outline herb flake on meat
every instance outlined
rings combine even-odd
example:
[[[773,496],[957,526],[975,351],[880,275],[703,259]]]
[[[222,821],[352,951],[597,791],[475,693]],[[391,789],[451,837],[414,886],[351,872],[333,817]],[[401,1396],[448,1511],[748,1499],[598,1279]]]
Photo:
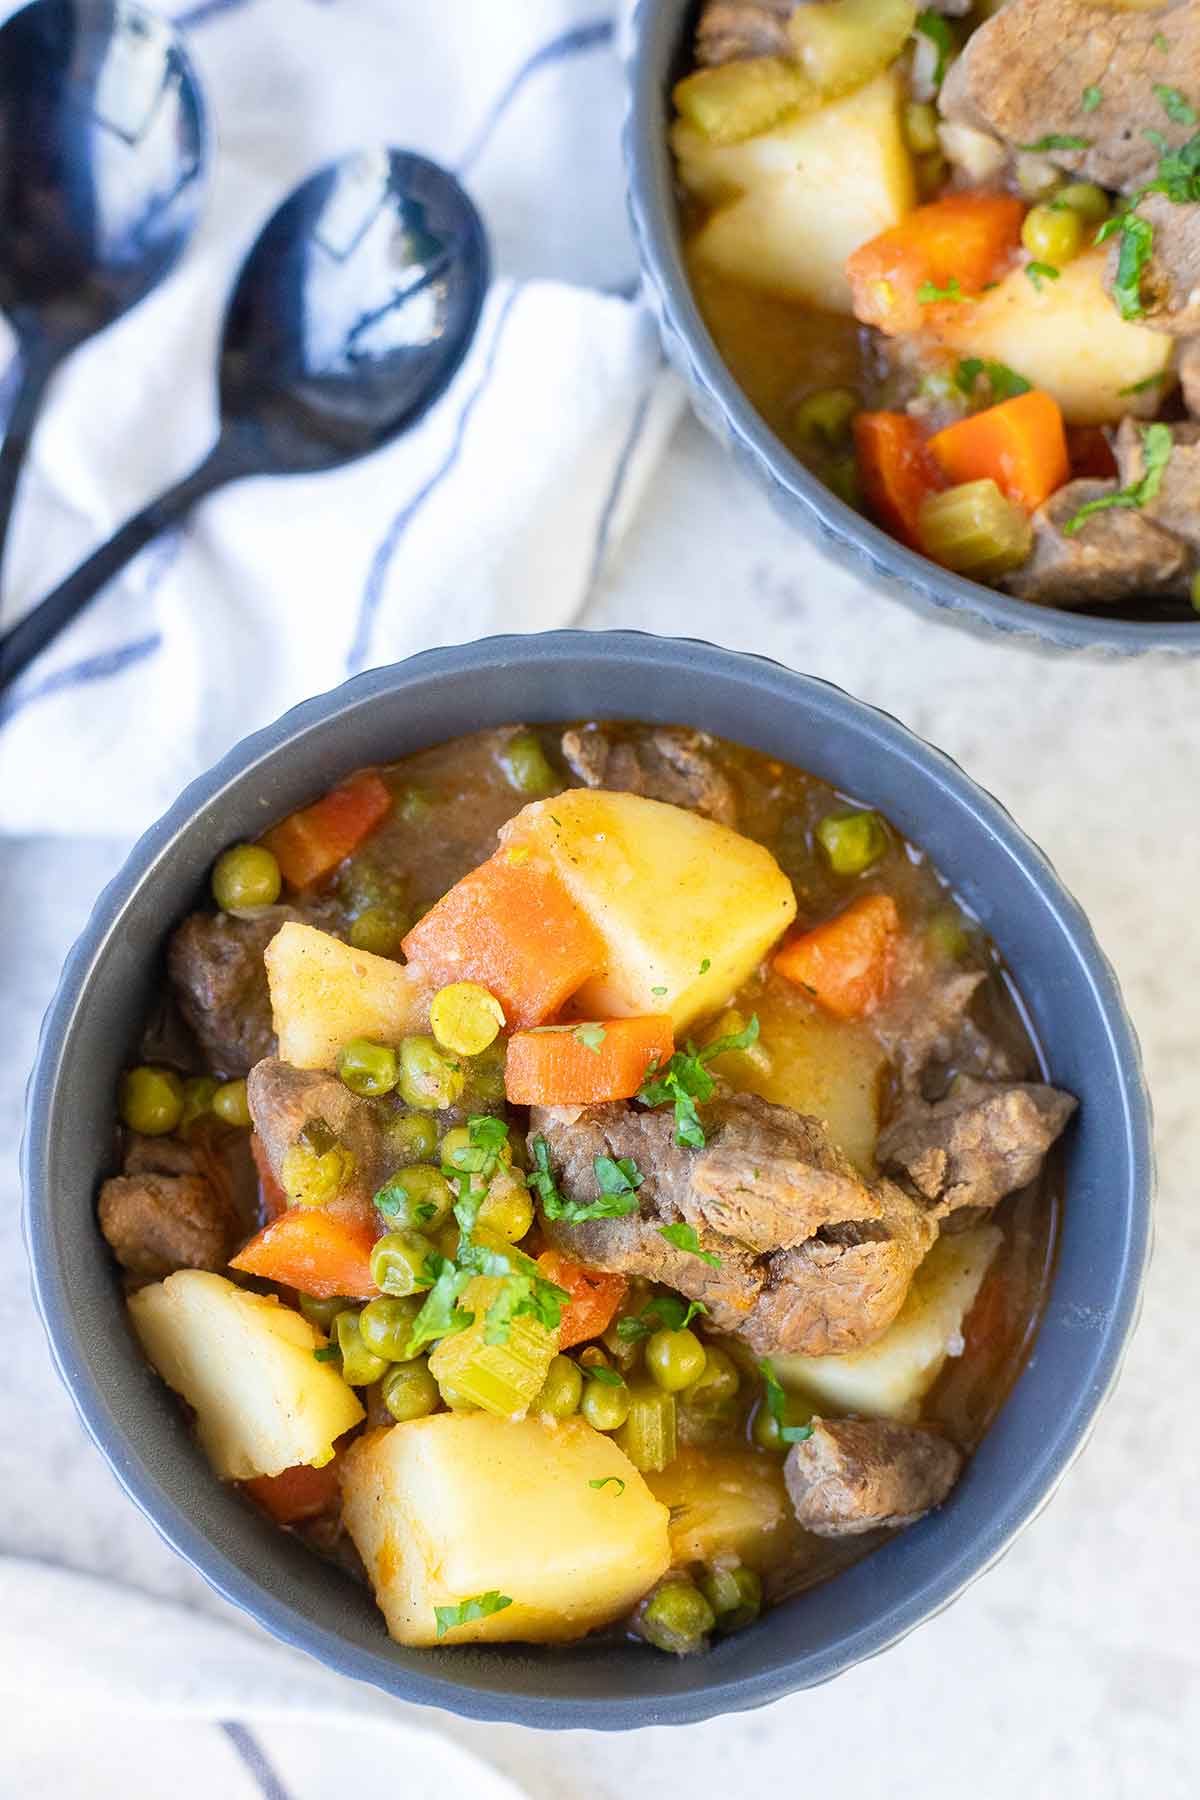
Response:
[[[1034,142],[1017,146],[1020,150],[1033,154],[1040,154],[1055,150],[1084,150],[1091,147],[1092,139],[1077,134],[1057,133],[1049,133]]]
[[[713,1252],[706,1251],[702,1248],[695,1227],[685,1222],[679,1222],[659,1227],[659,1234],[675,1248],[687,1254],[694,1255],[713,1268],[720,1268],[721,1258]]]
[[[1140,508],[1155,498],[1161,485],[1162,477],[1173,448],[1172,434],[1168,425],[1154,422],[1141,430],[1145,468],[1140,480],[1114,493],[1089,502],[1079,509],[1062,527],[1067,536],[1076,533],[1088,517],[1098,512],[1115,508]]]
[[[1172,122],[1185,125],[1196,125],[1200,116],[1179,89],[1161,84],[1155,84],[1153,90],[1155,96]]]
[[[651,1068],[636,1097],[641,1104],[653,1108],[670,1101],[675,1105],[676,1143],[693,1148],[703,1148],[706,1141],[697,1108],[711,1099],[716,1084],[705,1065],[724,1052],[746,1048],[758,1039],[759,1020],[754,1014],[744,1029],[716,1040],[699,1051],[690,1040],[684,1053],[676,1050],[661,1073]]]

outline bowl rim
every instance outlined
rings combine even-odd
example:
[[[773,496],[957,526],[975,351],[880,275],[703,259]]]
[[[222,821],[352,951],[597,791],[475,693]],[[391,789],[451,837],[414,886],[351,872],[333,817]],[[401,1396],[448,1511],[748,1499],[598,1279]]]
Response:
[[[817,1685],[891,1646],[943,1609],[996,1561],[1049,1500],[1088,1438],[1117,1378],[1139,1309],[1150,1249],[1154,1164],[1150,1103],[1138,1043],[1115,976],[1082,911],[1044,856],[1001,805],[949,758],[891,716],[820,678],[793,671],[767,657],[725,650],[697,639],[666,639],[636,631],[561,630],[528,636],[504,635],[420,653],[404,662],[366,672],[298,706],[242,741],[187,787],[168,811],[144,833],[99,898],[67,959],[44,1019],[28,1090],[21,1155],[22,1219],[35,1299],[55,1365],[82,1423],[125,1491],[156,1531],[215,1591],[284,1642],[400,1699],[444,1707],[465,1717],[554,1728],[623,1729],[646,1724],[687,1723],[768,1703],[804,1687]],[[1059,1419],[1036,1458],[1014,1476],[983,1532],[976,1532],[892,1606],[820,1653],[797,1652],[796,1660],[667,1696],[664,1707],[636,1697],[558,1699],[549,1690],[534,1697],[424,1672],[349,1642],[340,1632],[306,1617],[258,1577],[216,1544],[164,1490],[153,1469],[134,1456],[73,1315],[69,1275],[59,1252],[47,1190],[48,1123],[74,1021],[88,1003],[91,977],[128,908],[201,813],[267,761],[315,733],[336,732],[355,708],[393,699],[426,680],[493,670],[507,661],[532,665],[541,676],[583,656],[589,666],[638,662],[647,669],[745,683],[748,695],[773,706],[803,701],[817,717],[847,722],[927,777],[970,821],[970,829],[997,838],[1004,853],[1045,899],[1086,976],[1111,1054],[1120,1093],[1128,1182],[1122,1201],[1123,1256],[1113,1304],[1087,1358],[1088,1387],[1066,1421]]]
[[[674,214],[661,204],[660,181],[664,142],[661,81],[654,65],[652,36],[673,13],[689,13],[692,0],[637,0],[629,27],[626,86],[627,107],[623,137],[627,205],[645,283],[662,332],[686,362],[688,384],[716,405],[737,449],[754,465],[760,480],[802,507],[810,528],[834,540],[910,605],[969,618],[1004,635],[1026,637],[1061,650],[1084,650],[1126,657],[1151,651],[1200,656],[1200,623],[1099,618],[1016,599],[946,570],[896,540],[822,484],[772,431],[733,378],[696,304],[681,256]]]

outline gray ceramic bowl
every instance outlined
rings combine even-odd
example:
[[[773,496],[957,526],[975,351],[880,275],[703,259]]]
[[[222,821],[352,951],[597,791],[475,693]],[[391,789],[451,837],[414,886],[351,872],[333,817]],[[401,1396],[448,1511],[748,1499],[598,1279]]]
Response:
[[[633,23],[625,149],[629,205],[649,300],[655,310],[667,355],[689,384],[695,411],[738,461],[766,490],[777,511],[843,563],[920,608],[942,610],[960,623],[1036,639],[1059,648],[1129,656],[1155,650],[1200,655],[1200,622],[1146,622],[1090,617],[1022,602],[944,570],[896,541],[839,499],[799,462],[765,423],[730,374],[693,300],[683,261],[671,159],[667,142],[670,88],[687,67],[687,45],[697,9],[696,0],[639,0]]]
[[[559,633],[438,650],[362,677],[299,707],[234,750],[147,833],[96,905],[48,1013],[30,1092],[23,1172],[35,1289],[58,1365],[84,1423],[127,1491],[167,1541],[219,1591],[273,1632],[338,1669],[410,1700],[535,1726],[617,1728],[686,1721],[756,1705],[825,1680],[895,1641],[948,1602],[997,1557],[1046,1500],[1082,1444],[1111,1385],[1133,1323],[1147,1247],[1152,1175],[1151,1126],[1136,1042],[1112,973],[1082,913],[1014,822],[950,761],[892,720],[822,682],[705,645],[623,633]],[[829,1584],[779,1609],[704,1657],[679,1661],[634,1647],[585,1643],[567,1650],[405,1650],[390,1644],[367,1591],[268,1524],[211,1474],[174,1400],[143,1361],[127,1329],[116,1273],[93,1222],[96,1185],[107,1169],[117,1074],[134,1049],[170,927],[200,898],[214,856],[356,769],[488,724],[582,716],[691,722],[799,764],[876,804],[935,859],[998,943],[1015,973],[1055,1078],[1083,1100],[1071,1137],[1061,1261],[1037,1347],[1014,1392],[945,1508]]]

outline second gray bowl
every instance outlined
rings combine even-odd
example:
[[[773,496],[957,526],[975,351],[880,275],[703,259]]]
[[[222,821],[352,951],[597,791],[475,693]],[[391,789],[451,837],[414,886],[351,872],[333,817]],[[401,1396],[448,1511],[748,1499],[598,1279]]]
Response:
[[[916,607],[942,612],[960,623],[1036,640],[1060,649],[1132,656],[1155,650],[1200,656],[1200,622],[1148,622],[1083,615],[1017,600],[950,572],[905,547],[838,498],[789,451],[748,400],[725,363],[695,303],[684,262],[668,130],[671,86],[687,68],[687,47],[697,8],[695,0],[638,0],[632,30],[625,146],[629,206],[649,300],[655,311],[668,357],[688,382],[696,412],[746,471],[764,487],[778,512],[838,560]]]

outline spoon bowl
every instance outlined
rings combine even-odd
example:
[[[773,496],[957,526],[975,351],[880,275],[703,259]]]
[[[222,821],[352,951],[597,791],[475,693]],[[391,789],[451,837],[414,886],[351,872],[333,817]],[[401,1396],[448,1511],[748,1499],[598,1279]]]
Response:
[[[335,468],[382,447],[410,428],[446,389],[474,339],[488,282],[489,257],[485,230],[471,201],[451,175],[423,157],[387,148],[350,154],[308,178],[271,216],[240,270],[225,319],[219,361],[220,431],[211,452],[193,472],[132,519],[0,640],[0,690],[4,689],[137,551],[203,496],[231,480],[255,474],[311,473]]]

